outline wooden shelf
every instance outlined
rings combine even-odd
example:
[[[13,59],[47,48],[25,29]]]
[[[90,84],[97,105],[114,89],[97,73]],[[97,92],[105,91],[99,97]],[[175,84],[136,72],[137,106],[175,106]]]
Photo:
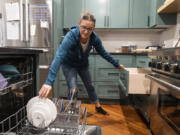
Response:
[[[163,4],[157,11],[159,14],[162,13],[176,13],[180,12],[180,0],[169,0]]]

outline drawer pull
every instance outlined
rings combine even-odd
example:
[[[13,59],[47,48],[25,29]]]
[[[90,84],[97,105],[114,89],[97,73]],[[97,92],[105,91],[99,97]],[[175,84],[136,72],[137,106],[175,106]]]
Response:
[[[119,77],[119,73],[108,73],[108,76],[115,76]]]
[[[108,93],[118,93],[118,90],[108,90]]]
[[[139,61],[139,63],[146,63],[146,61]]]

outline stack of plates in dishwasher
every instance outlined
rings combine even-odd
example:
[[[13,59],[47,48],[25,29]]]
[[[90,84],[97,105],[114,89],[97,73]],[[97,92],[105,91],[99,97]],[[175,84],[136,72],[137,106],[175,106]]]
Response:
[[[55,105],[50,99],[46,98],[39,98],[38,96],[33,98],[28,102],[27,107],[27,117],[30,123],[34,126],[38,128],[44,128],[46,127],[52,122],[56,119],[57,113],[57,107]]]

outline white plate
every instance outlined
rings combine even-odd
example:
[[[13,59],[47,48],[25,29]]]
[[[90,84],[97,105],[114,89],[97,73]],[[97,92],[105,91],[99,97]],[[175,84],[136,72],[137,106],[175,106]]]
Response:
[[[29,100],[29,101],[26,107],[27,107],[27,116],[30,123],[36,127],[40,128],[44,128],[48,126],[50,123],[54,121],[57,115],[57,109],[55,105],[52,101],[47,98],[39,98],[38,96],[36,97],[35,97]],[[44,124],[41,123],[43,122]]]

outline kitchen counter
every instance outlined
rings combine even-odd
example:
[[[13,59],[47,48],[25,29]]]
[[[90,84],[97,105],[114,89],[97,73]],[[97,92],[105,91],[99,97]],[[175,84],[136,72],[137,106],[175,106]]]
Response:
[[[140,56],[148,56],[148,53],[125,53],[119,52],[121,53],[112,52],[108,52],[112,55],[127,55]],[[93,53],[89,53],[92,55],[100,55],[96,52],[91,52]]]
[[[36,48],[12,48],[0,47],[0,54],[9,54],[7,55],[12,54],[36,54],[43,53],[43,50]]]

